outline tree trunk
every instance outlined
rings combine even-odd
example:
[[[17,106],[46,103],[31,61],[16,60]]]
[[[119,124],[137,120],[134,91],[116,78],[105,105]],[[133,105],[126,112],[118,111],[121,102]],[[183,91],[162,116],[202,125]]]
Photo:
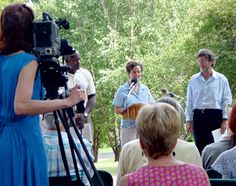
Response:
[[[100,142],[99,137],[100,133],[98,129],[99,128],[94,128],[94,133],[93,140],[94,144],[93,142],[93,147],[94,159],[95,157],[94,162],[96,162],[98,161],[98,155]]]

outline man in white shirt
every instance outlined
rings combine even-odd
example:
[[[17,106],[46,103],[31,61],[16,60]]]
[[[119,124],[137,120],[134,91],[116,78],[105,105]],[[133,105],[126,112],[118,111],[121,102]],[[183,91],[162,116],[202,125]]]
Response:
[[[68,75],[69,79],[68,84],[68,88],[71,88],[78,84],[78,88],[83,89],[85,90],[87,95],[87,99],[85,102],[81,102],[77,104],[77,110],[78,114],[76,118],[77,124],[82,125],[84,126],[80,126],[78,127],[83,128],[82,133],[83,137],[91,142],[93,142],[93,133],[92,122],[89,116],[90,112],[92,111],[95,106],[96,102],[96,94],[95,87],[92,75],[91,74],[87,69],[81,68],[80,63],[80,55],[78,51],[76,51],[72,54],[64,56],[65,60],[67,66],[70,67]],[[73,134],[73,129],[72,132]]]
[[[186,126],[187,132],[193,132],[194,138],[195,143],[200,153],[201,153],[204,147],[209,144],[214,142],[213,137],[211,131],[220,128],[223,135],[225,128],[226,130],[228,116],[227,115],[227,108],[232,102],[232,97],[231,92],[227,78],[222,74],[217,72],[213,69],[216,60],[215,56],[211,50],[207,49],[200,49],[197,55],[197,60],[200,70],[200,72],[192,76],[189,82],[187,92],[187,99],[185,115],[186,115]]]

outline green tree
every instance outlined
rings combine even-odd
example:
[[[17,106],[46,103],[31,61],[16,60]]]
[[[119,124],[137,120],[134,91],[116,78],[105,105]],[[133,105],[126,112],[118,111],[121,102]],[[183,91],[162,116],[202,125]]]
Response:
[[[70,42],[75,47],[80,51],[83,66],[89,69],[93,74],[95,78],[97,93],[97,105],[95,110],[92,115],[94,123],[95,140],[95,153],[100,144],[108,144],[112,147],[115,154],[115,160],[118,160],[119,152],[119,117],[114,114],[112,103],[113,97],[117,88],[126,81],[127,76],[124,67],[128,59],[136,59],[142,62],[144,66],[144,76],[142,80],[150,89],[156,99],[160,96],[159,92],[160,88],[165,87],[172,90],[177,94],[184,95],[186,89],[181,85],[186,84],[185,72],[182,70],[185,65],[180,57],[183,53],[181,49],[183,42],[188,35],[189,27],[190,24],[186,16],[196,2],[194,1],[177,0],[166,1],[162,0],[156,1],[135,0],[125,1],[104,0],[96,1],[67,1],[51,0],[48,2],[38,1],[37,12],[47,10],[54,17],[67,17],[71,24],[71,30],[61,32]]]
[[[80,0],[69,0],[65,1],[59,0],[38,0],[34,2],[34,8],[37,19],[41,19],[41,12],[47,11],[55,19],[62,17],[68,18],[70,25],[70,30],[60,30],[60,34],[63,38],[67,38],[70,44],[80,51],[82,66],[90,70],[95,78],[97,101],[96,107],[92,114],[92,118],[94,125],[94,150],[97,155],[99,146],[111,146],[115,155],[115,160],[118,160],[120,148],[119,139],[119,122],[120,116],[115,115],[112,103],[113,98],[117,88],[125,82],[127,78],[125,67],[126,62],[130,59],[135,59],[141,62],[144,66],[142,82],[148,86],[156,100],[160,97],[160,89],[164,87],[182,97],[180,101],[184,107],[185,101],[186,89],[189,78],[195,73],[199,71],[196,61],[195,55],[200,48],[210,48],[218,55],[216,69],[224,74],[228,77],[234,95],[236,90],[235,75],[235,58],[236,16],[235,7],[236,5],[234,0],[203,0],[201,1],[195,0],[101,0],[97,1],[91,0],[84,1]],[[3,5],[10,1],[1,1],[0,5]]]

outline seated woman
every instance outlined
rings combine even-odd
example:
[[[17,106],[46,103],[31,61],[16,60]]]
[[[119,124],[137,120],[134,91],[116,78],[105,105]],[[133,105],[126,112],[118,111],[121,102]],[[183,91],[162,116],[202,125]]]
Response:
[[[234,146],[235,147],[222,153],[216,160],[213,164],[212,167],[213,169],[221,174],[223,179],[236,179],[236,146]],[[235,141],[236,138],[236,102],[235,102],[232,108],[232,109],[228,122],[228,126],[233,134],[234,138]],[[236,144],[234,140],[233,143],[232,141],[233,145],[235,145]]]
[[[148,164],[141,168],[136,171],[126,175],[121,179],[120,185],[124,186],[127,185],[131,186],[134,185],[160,185],[164,184],[171,185],[210,185],[207,174],[206,174],[205,170],[195,165],[176,160],[170,155],[175,146],[180,132],[181,121],[178,113],[175,108],[166,103],[156,103],[152,105],[146,105],[141,108],[136,119],[137,127],[137,132],[140,138],[140,144],[143,151],[148,160]]]

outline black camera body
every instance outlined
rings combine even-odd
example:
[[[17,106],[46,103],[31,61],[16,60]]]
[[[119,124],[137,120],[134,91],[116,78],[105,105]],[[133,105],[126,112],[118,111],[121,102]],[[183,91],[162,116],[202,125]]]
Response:
[[[65,19],[58,19],[57,21],[53,21],[51,17],[45,11],[42,15],[43,18],[42,21],[38,21],[33,23],[33,48],[32,52],[38,59],[41,76],[43,84],[46,90],[46,97],[49,98],[57,96],[59,87],[65,87],[68,80],[67,76],[64,74],[68,72],[68,67],[60,65],[58,58],[61,56],[72,54],[75,52],[75,49],[71,47],[68,43],[66,39],[61,39],[59,32],[60,28],[69,29],[69,22]]]
[[[36,22],[33,23],[33,42],[34,46],[33,47],[33,53],[38,57],[59,57],[61,52],[61,39],[59,35],[59,28],[54,21],[47,20],[46,21]]]

